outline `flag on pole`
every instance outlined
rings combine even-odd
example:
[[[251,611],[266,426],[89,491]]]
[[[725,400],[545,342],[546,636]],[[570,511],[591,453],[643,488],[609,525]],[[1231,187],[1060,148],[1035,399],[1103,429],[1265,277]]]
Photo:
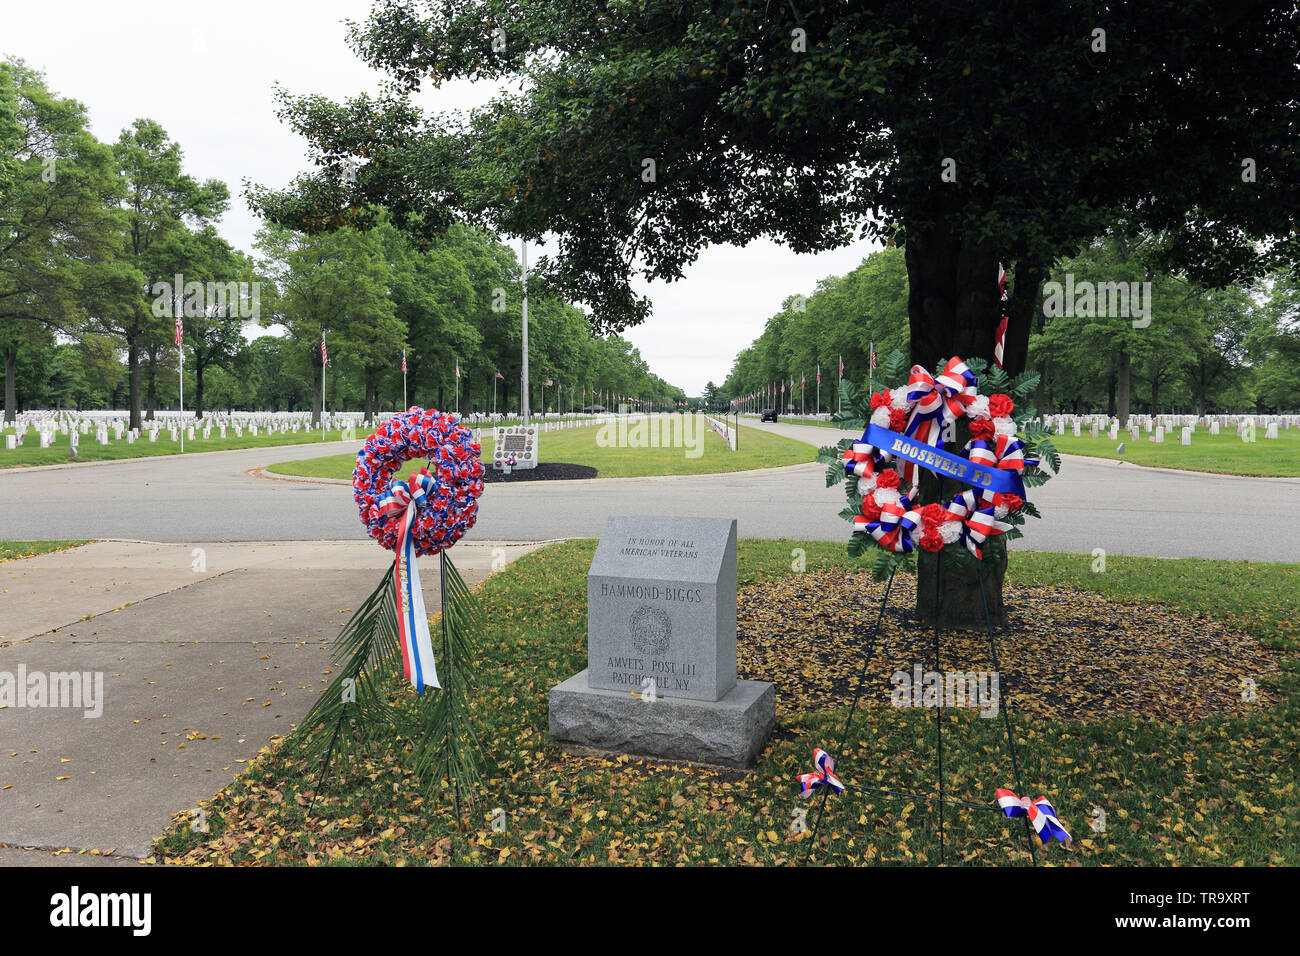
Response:
[[[175,343],[178,348],[181,346],[183,337],[183,323],[181,318],[178,314],[175,320]]]
[[[818,364],[817,368],[816,379],[816,383],[820,386],[820,367]]]
[[[806,387],[806,374],[801,371],[801,390]]]
[[[553,383],[551,379],[547,379],[546,381],[545,379],[545,386],[550,387],[554,384]]]
[[[325,335],[325,331],[322,329],[321,347],[322,363],[323,367],[328,365],[328,360]]]
[[[1006,334],[1009,323],[1009,317],[1007,313],[1006,292],[1006,273],[1003,265],[999,262],[999,295],[1001,303],[1002,313],[995,335],[994,359],[997,366],[1002,369]]]
[[[839,358],[839,378],[842,379],[844,375],[844,365],[841,354]]]
[[[496,380],[497,379],[505,380],[504,379],[504,377],[499,371],[495,373]]]
[[[877,359],[876,352],[874,348],[874,342],[872,342],[870,346],[870,368],[874,371],[877,367]]]
[[[458,380],[461,376],[461,373],[459,367],[458,358],[455,363],[455,376]]]
[[[402,359],[401,370],[404,375],[407,373],[406,352],[404,348],[402,354]]]

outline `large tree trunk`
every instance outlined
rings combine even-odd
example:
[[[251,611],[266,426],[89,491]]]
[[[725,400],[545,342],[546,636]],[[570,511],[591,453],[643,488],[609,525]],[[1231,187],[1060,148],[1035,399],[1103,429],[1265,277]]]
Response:
[[[1116,414],[1121,428],[1127,427],[1130,410],[1130,397],[1131,357],[1128,353],[1126,347],[1121,346],[1116,363]]]
[[[9,423],[16,422],[16,345],[9,345],[4,347],[4,370],[5,378],[4,401],[4,422]]]
[[[909,311],[911,360],[934,372],[953,355],[966,359],[980,357],[993,364],[996,330],[1002,315],[997,283],[998,257],[994,243],[962,240],[938,229],[909,236],[904,250],[909,280]],[[947,627],[984,627],[985,611],[995,626],[1005,622],[1001,590],[1006,561],[956,564],[945,558],[941,564],[932,553],[920,552],[918,563],[917,615],[924,621]],[[1028,342],[1040,285],[1047,271],[1042,263],[1026,262],[1015,265],[1007,313],[1010,319],[1004,345],[1003,368],[1012,377],[1024,370],[1028,355]],[[949,500],[967,486],[949,480],[941,482],[935,474],[922,469],[918,504]],[[963,422],[959,423],[954,446],[961,449],[970,435]],[[983,598],[978,576],[983,574]]]
[[[195,382],[194,409],[196,417],[196,422],[202,421],[204,413],[204,389],[203,385],[204,379],[204,369],[203,365],[196,363],[194,368],[195,374]]]
[[[149,364],[147,378],[147,407],[146,420],[154,421],[157,404],[156,375],[157,362],[152,350],[149,354]]]
[[[128,336],[128,369],[129,391],[129,427],[137,431],[142,430],[139,357],[139,347],[133,336]]]

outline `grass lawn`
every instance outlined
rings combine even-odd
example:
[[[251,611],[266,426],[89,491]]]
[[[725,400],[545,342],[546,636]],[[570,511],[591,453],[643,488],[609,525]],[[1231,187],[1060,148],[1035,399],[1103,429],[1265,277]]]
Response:
[[[39,435],[30,431],[25,437],[24,445],[13,450],[3,449],[3,434],[13,433],[12,427],[0,435],[0,468],[57,464],[75,461],[103,461],[180,454],[180,441],[172,442],[167,431],[163,429],[156,442],[150,442],[146,434],[128,446],[124,438],[103,446],[96,441],[94,433],[80,437],[77,459],[72,458],[69,435],[57,434],[50,448],[39,448]],[[185,440],[185,454],[192,453],[322,442],[319,430],[301,430],[297,433],[251,435],[246,431],[242,437],[236,437],[232,429],[228,429],[226,439],[221,439],[214,428],[212,437],[206,440],[200,437]],[[327,441],[340,441],[343,433],[338,429],[327,432]],[[356,432],[358,448],[365,437],[359,428]]]
[[[42,554],[73,548],[88,543],[88,540],[11,541],[7,540],[0,540],[0,562],[31,557]]]
[[[749,470],[815,461],[816,449],[806,444],[742,425],[736,452],[730,450],[723,439],[705,424],[701,430],[702,443],[696,445],[699,455],[691,458],[683,447],[651,448],[618,447],[612,444],[604,447],[597,441],[602,432],[610,436],[609,426],[601,425],[558,430],[539,434],[539,449],[542,462],[562,462],[596,467],[599,477],[629,477],[700,474]],[[355,463],[355,453],[278,463],[267,469],[272,473],[308,477],[351,479]],[[492,439],[484,432],[482,459],[489,462],[492,452]]]
[[[1130,440],[1128,431],[1122,428],[1116,441],[1109,440],[1103,431],[1095,440],[1086,431],[1077,439],[1070,433],[1051,436],[1056,448],[1064,453],[1130,461],[1140,465],[1252,476],[1300,476],[1300,429],[1279,429],[1277,440],[1264,439],[1264,428],[1257,428],[1255,442],[1249,444],[1238,437],[1233,426],[1227,426],[1218,436],[1210,435],[1206,428],[1200,426],[1193,432],[1190,446],[1181,446],[1178,428],[1166,434],[1164,443],[1149,442],[1146,436],[1136,441]],[[1127,443],[1123,455],[1115,451],[1121,442]]]
[[[487,755],[489,780],[463,831],[455,827],[448,788],[426,798],[392,753],[351,754],[339,763],[307,819],[318,767],[300,759],[296,735],[264,751],[206,806],[209,833],[193,833],[187,810],[155,844],[155,859],[187,863],[375,865],[486,864],[785,864],[801,862],[808,842],[790,826],[797,811],[816,806],[797,797],[797,774],[809,770],[814,745],[835,746],[844,707],[791,707],[787,681],[810,667],[798,653],[786,653],[783,673],[745,674],[749,622],[741,627],[741,673],[778,683],[778,728],[753,774],[647,764],[634,759],[565,755],[547,736],[547,696],[550,688],[586,665],[586,573],[596,542],[575,540],[533,552],[484,582],[477,591],[486,617],[478,642],[478,691],[473,715]],[[1090,556],[1014,552],[1007,582],[1015,597],[1059,588],[1061,601],[1082,599],[1110,622],[1146,621],[1157,636],[1161,621],[1223,619],[1281,650],[1282,664],[1259,690],[1267,702],[1234,715],[1165,723],[1146,716],[1107,716],[1090,720],[1048,719],[1008,707],[1026,792],[1049,795],[1076,842],[1039,850],[1039,862],[1070,865],[1300,864],[1295,732],[1300,683],[1296,680],[1294,607],[1300,606],[1300,566],[1110,557],[1106,573],[1092,574]],[[871,786],[926,791],[935,783],[935,714],[864,699],[837,769],[850,790],[829,800],[817,860],[845,864],[932,864],[938,862],[937,814],[932,803],[883,796]],[[951,708],[943,719],[948,793],[981,805],[946,809],[948,864],[1028,864],[1023,827],[990,808],[993,787],[1013,785],[1002,722]],[[741,541],[739,551],[740,596],[800,579],[791,572],[792,547],[804,548],[808,572],[844,579],[863,570],[835,543]],[[851,616],[866,622],[878,595],[865,583]],[[1021,639],[1002,633],[998,642],[1004,672]],[[508,814],[507,832],[493,832],[490,821],[497,806]],[[1053,657],[1051,642],[1039,641],[1022,652]],[[1095,806],[1106,811],[1106,832],[1092,831]],[[1179,686],[1150,686],[1150,695],[1179,695]],[[1178,655],[1153,635],[1153,654]],[[412,698],[398,675],[388,692]],[[829,618],[820,625],[830,632],[843,622]]]

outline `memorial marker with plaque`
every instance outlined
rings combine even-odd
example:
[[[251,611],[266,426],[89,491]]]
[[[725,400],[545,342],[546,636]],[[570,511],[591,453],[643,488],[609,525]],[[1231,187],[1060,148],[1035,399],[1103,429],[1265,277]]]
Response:
[[[507,459],[514,457],[513,470],[524,470],[536,468],[538,461],[538,431],[535,425],[523,426],[498,426],[493,429],[493,451],[492,468],[502,470]]]
[[[551,690],[549,727],[553,738],[565,743],[645,756],[745,767],[752,764],[774,726],[775,691],[770,683],[736,680],[736,523],[734,519],[642,516],[610,516],[588,574],[588,668]]]

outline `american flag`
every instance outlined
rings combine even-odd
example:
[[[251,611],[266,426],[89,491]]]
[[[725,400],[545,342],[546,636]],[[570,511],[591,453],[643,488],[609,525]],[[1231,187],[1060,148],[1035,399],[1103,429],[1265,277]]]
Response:
[[[877,368],[877,359],[876,352],[874,348],[874,343],[872,343],[870,347],[870,368],[873,370]]]
[[[498,371],[495,375],[496,379],[499,379],[504,380],[504,376]]]
[[[320,349],[321,349],[322,363],[323,367],[328,365],[328,359],[326,346],[325,333],[322,329],[322,336]]]
[[[181,346],[183,337],[183,323],[181,317],[178,315],[175,320],[175,344],[179,347]]]
[[[401,371],[405,375],[407,372],[406,353],[404,348],[402,355]]]
[[[460,379],[461,373],[459,367],[458,358],[455,364],[455,377]]]
[[[547,379],[546,381],[545,379],[545,384],[547,387],[551,387],[553,383],[551,379]]]

